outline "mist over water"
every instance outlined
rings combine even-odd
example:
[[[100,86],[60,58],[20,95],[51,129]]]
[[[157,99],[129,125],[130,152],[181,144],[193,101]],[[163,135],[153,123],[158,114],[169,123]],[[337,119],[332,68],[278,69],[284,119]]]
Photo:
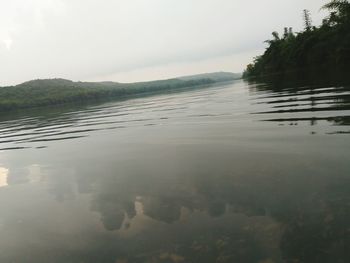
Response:
[[[95,105],[58,107],[54,109],[37,109],[0,117],[0,262],[239,262],[345,262],[349,258],[350,200],[350,139],[350,85],[312,85],[291,83],[282,89],[267,83],[237,81],[212,87]]]

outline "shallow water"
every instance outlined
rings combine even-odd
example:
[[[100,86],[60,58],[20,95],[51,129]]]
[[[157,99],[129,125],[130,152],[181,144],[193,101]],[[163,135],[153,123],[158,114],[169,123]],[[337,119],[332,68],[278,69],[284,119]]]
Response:
[[[348,262],[350,251],[350,86],[339,85],[331,86],[290,86],[277,90],[269,84],[239,82],[176,93],[159,95],[91,106],[33,110],[0,117],[0,262],[119,262],[297,262]]]

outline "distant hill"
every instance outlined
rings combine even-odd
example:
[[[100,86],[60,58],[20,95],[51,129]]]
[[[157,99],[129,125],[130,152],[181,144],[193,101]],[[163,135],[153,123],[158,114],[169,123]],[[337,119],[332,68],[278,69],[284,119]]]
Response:
[[[210,79],[216,82],[226,81],[230,81],[235,80],[242,78],[242,74],[238,73],[224,72],[215,72],[213,73],[208,73],[193,75],[180,77],[177,79],[185,80],[189,80],[206,79]]]
[[[54,79],[41,79],[28,81],[15,86],[0,87],[0,111],[13,110],[25,108],[45,106],[55,105],[67,103],[78,103],[91,101],[122,98],[128,96],[159,92],[172,91],[185,88],[196,87],[204,85],[212,84],[224,81],[231,81],[239,78],[239,74],[220,72],[218,73],[212,73],[181,77],[172,79],[133,83],[123,83],[104,81],[106,82],[74,82],[70,80],[62,79],[58,78]]]
[[[18,85],[14,86],[16,88],[44,88],[49,89],[53,88],[57,89],[64,88],[87,88],[87,87],[91,88],[96,87],[94,88],[113,87],[119,87],[121,84],[117,82],[112,82],[108,81],[102,82],[74,82],[70,80],[59,78],[56,78],[52,79],[40,79],[28,81]]]

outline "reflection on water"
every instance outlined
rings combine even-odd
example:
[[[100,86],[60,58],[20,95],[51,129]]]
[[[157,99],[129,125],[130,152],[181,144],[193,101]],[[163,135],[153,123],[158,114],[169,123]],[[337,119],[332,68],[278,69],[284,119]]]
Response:
[[[350,118],[349,114],[350,108],[350,87],[346,86],[339,87],[325,88],[321,86],[311,86],[288,89],[283,89],[279,92],[274,91],[272,96],[269,92],[269,86],[265,85],[257,85],[253,90],[259,94],[267,93],[267,95],[263,95],[256,98],[258,104],[267,105],[268,103],[269,107],[266,111],[255,112],[255,114],[276,115],[276,118],[270,118],[265,121],[272,121],[294,125],[298,124],[299,122],[308,123],[312,126],[317,125],[317,122],[329,122],[334,126],[345,126],[350,125]],[[328,134],[347,133],[343,129],[339,131],[334,131]]]
[[[7,182],[8,173],[8,169],[1,167],[0,168],[0,187],[3,187],[8,185]]]
[[[32,111],[14,116],[3,116],[0,125],[0,161],[4,168],[0,168],[0,186],[9,185],[0,189],[0,262],[205,262],[346,262],[350,255],[350,173],[349,156],[350,142],[348,138],[350,113],[349,102],[350,88],[343,85],[309,85],[293,86],[277,89],[270,84],[237,82],[238,83],[175,94],[168,94],[101,105],[76,108],[57,108],[44,113]]]

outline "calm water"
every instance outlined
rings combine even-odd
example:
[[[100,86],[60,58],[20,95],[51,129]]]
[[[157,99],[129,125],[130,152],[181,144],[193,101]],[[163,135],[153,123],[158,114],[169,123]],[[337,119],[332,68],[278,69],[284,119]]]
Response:
[[[135,99],[95,106],[47,110],[28,111],[11,116],[0,116],[0,263],[94,262],[111,263],[150,262],[198,263],[249,262],[267,263],[278,262],[350,262],[350,86],[291,86],[279,91],[266,84],[236,83],[213,87]]]

